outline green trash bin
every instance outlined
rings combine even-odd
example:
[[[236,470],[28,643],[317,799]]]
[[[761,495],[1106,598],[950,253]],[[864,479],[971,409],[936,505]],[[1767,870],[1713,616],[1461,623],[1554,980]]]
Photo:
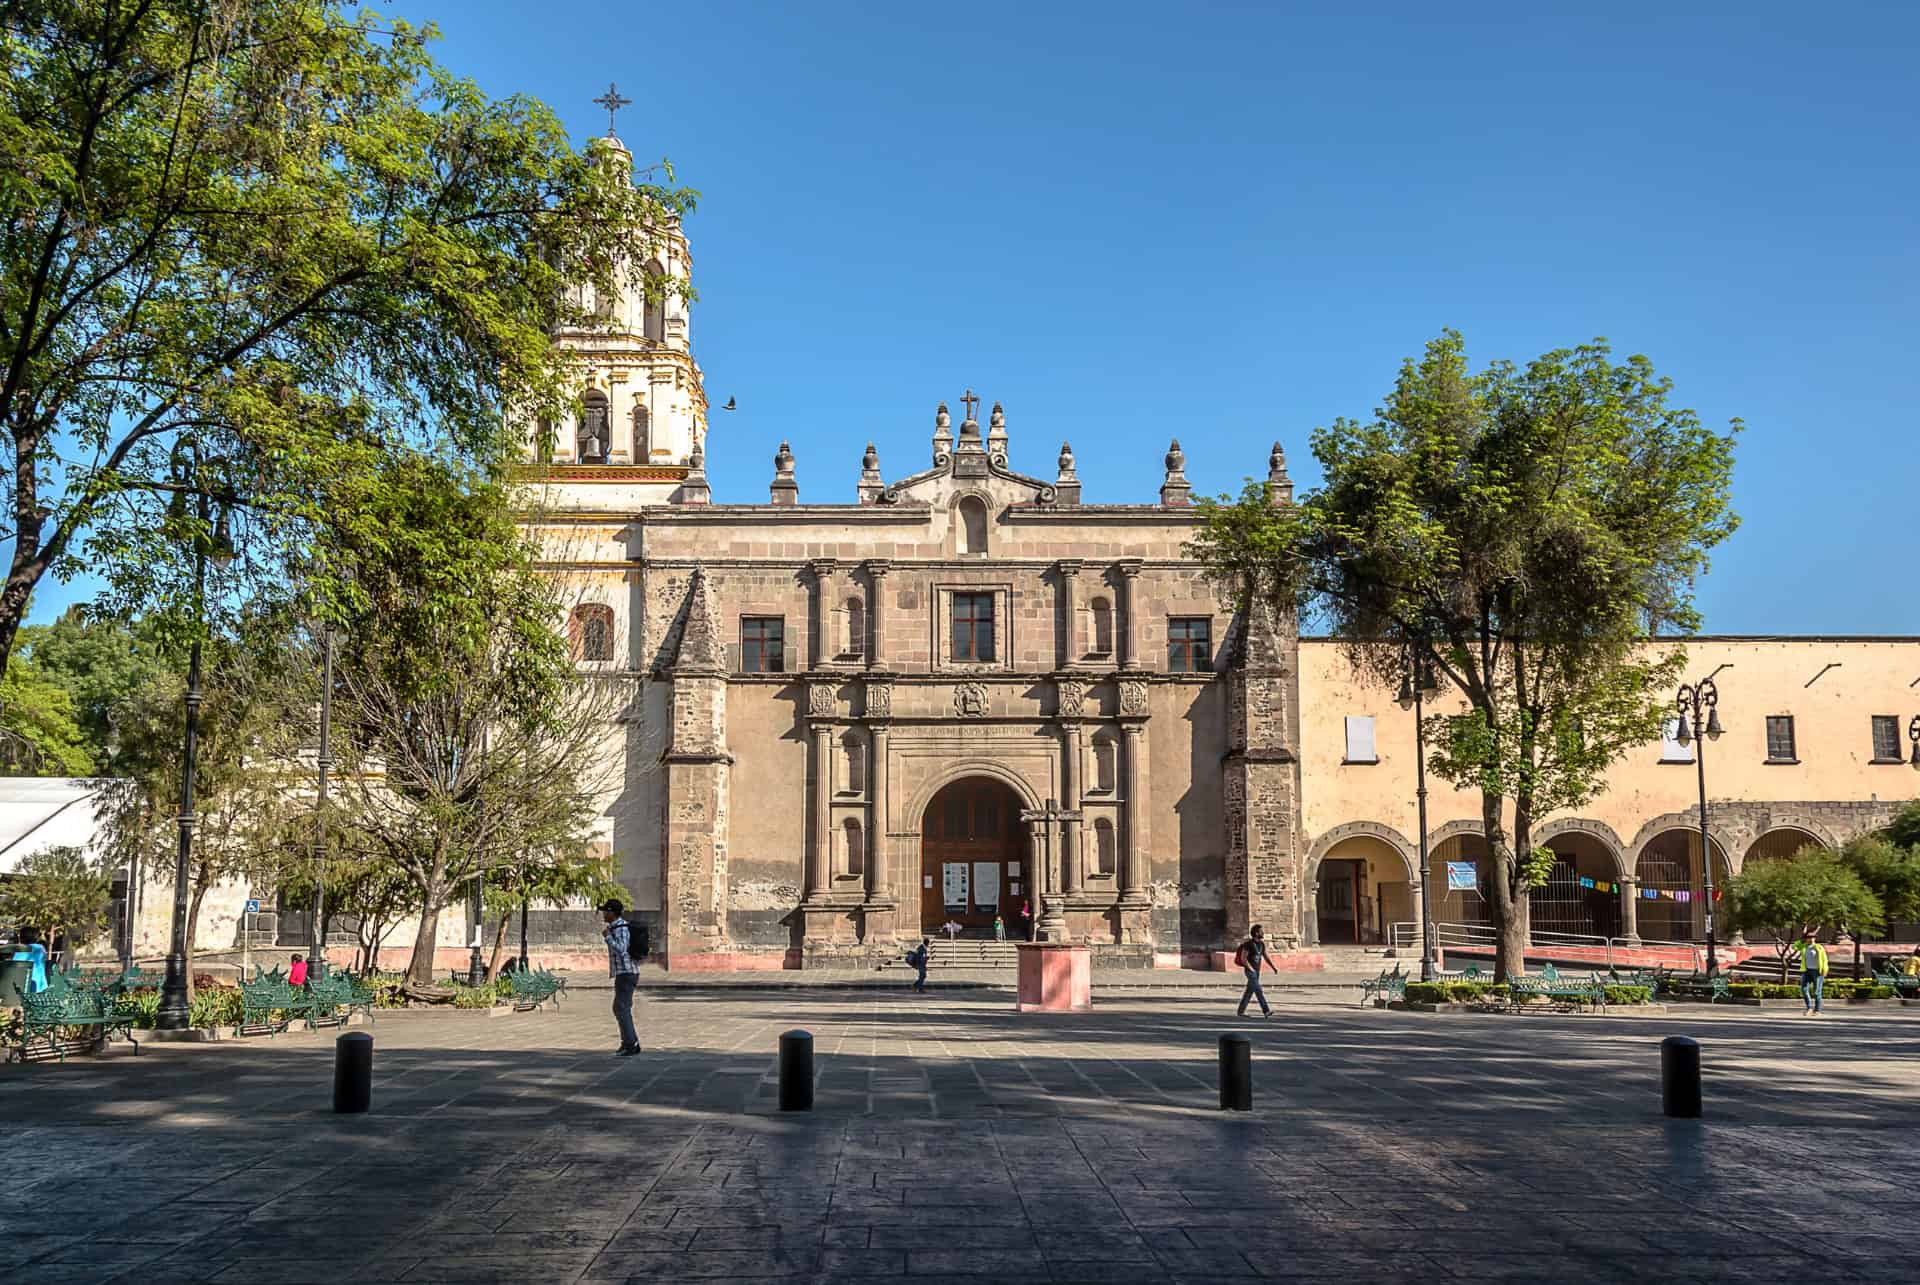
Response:
[[[0,958],[0,1009],[19,1008],[23,1007],[21,995],[28,985],[32,964],[30,960],[13,960],[9,958]]]

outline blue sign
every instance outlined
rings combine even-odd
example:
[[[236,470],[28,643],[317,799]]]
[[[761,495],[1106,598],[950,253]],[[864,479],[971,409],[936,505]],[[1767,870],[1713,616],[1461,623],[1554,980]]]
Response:
[[[256,899],[249,899],[246,904],[246,913],[251,914],[259,913],[260,909],[260,902]]]
[[[1473,862],[1447,862],[1447,882],[1449,891],[1477,891],[1477,864]]]

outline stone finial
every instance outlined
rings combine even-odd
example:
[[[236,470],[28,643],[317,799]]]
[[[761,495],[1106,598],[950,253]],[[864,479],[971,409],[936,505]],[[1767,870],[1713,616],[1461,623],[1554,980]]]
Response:
[[[933,462],[937,467],[952,453],[953,438],[950,429],[950,417],[947,405],[943,400],[938,406],[936,417],[936,429],[932,440]]]
[[[797,504],[799,490],[794,470],[794,458],[788,441],[783,440],[774,458],[776,475],[770,486],[770,501],[773,505],[790,506]]]
[[[1184,473],[1185,457],[1177,438],[1172,440],[1164,461],[1166,474],[1160,493],[1160,504],[1166,507],[1186,507],[1191,505],[1190,493],[1191,487]]]
[[[874,444],[870,441],[866,446],[862,461],[862,469],[857,489],[859,502],[863,504],[876,503],[884,489],[884,480],[880,472],[878,454]]]
[[[1005,418],[1002,403],[995,402],[991,407],[989,429],[1005,430]]]
[[[1058,474],[1055,486],[1055,504],[1076,505],[1080,502],[1080,484],[1075,471],[1075,458],[1069,442],[1063,442],[1058,459]]]
[[[1008,439],[1003,408],[997,401],[991,408],[988,431],[986,439],[989,456],[999,465],[1005,467],[1007,457]]]
[[[1269,460],[1269,470],[1266,487],[1269,504],[1276,507],[1292,504],[1293,488],[1287,469],[1285,454],[1282,444],[1277,440],[1272,447]]]
[[[711,491],[705,468],[705,457],[703,440],[696,439],[689,456],[688,468],[678,493],[678,503],[685,505],[704,505],[711,502]]]
[[[691,576],[684,618],[671,669],[677,673],[724,673],[726,666],[722,634],[709,592],[703,566],[696,565]]]

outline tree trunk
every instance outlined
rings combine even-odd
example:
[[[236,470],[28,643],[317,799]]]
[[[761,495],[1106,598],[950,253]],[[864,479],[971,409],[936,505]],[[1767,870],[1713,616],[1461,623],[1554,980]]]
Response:
[[[445,897],[438,884],[430,886],[422,901],[418,930],[406,976],[411,984],[426,987],[433,985],[438,926],[437,919]]]
[[[1504,798],[1501,794],[1482,791],[1483,829],[1487,844],[1496,944],[1493,980],[1504,983],[1524,969],[1524,954],[1527,934],[1523,910],[1515,896],[1514,857],[1504,825],[1503,812]]]
[[[1779,980],[1782,985],[1789,983],[1789,960],[1791,952],[1790,942],[1779,949]]]
[[[499,922],[489,964],[488,977],[497,979],[504,948],[509,917],[509,912],[502,912]]]
[[[189,1003],[194,997],[194,975],[193,968],[198,918],[206,891],[205,885],[196,882],[189,899],[184,945],[185,973]]]

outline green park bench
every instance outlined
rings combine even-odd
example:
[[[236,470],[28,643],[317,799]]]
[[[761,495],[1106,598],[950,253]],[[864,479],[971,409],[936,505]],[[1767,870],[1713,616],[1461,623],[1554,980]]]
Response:
[[[1515,1003],[1532,998],[1544,999],[1555,1009],[1568,1008],[1605,1007],[1605,984],[1593,978],[1577,979],[1564,976],[1551,964],[1546,964],[1539,974],[1523,974],[1509,978],[1509,999]]]
[[[1730,983],[1728,978],[1719,974],[1709,975],[1697,973],[1682,975],[1668,975],[1663,978],[1663,993],[1676,998],[1704,1000],[1710,1003],[1729,998],[1730,994]]]
[[[1370,1002],[1385,1002],[1405,999],[1405,991],[1408,977],[1397,964],[1393,970],[1381,972],[1378,976],[1362,983],[1363,1005]]]
[[[515,972],[508,974],[512,1005],[516,1011],[525,1011],[537,1008],[549,999],[557,1000],[560,988],[557,979],[542,971]]]
[[[1875,973],[1874,980],[1876,984],[1892,987],[1900,998],[1920,998],[1920,976],[1914,976],[1889,970],[1882,970]]]
[[[105,1041],[116,1031],[124,1034],[139,1055],[139,1046],[132,1033],[135,1016],[131,1008],[121,1003],[120,978],[94,983],[86,978],[77,983],[71,976],[50,974],[48,989],[23,995],[22,1040],[12,1056],[24,1062],[36,1041],[44,1042],[49,1053],[62,1062],[70,1046],[59,1038],[62,1030],[85,1027],[95,1032],[91,1042]]]
[[[243,1011],[239,1032],[245,1034],[263,1031],[270,1035],[283,1031],[292,1018],[311,1018],[317,1009],[315,999],[308,991],[291,986],[279,972],[266,973],[252,981],[242,981],[239,986],[242,995]],[[324,1010],[331,1013],[331,1005],[326,1005]]]

